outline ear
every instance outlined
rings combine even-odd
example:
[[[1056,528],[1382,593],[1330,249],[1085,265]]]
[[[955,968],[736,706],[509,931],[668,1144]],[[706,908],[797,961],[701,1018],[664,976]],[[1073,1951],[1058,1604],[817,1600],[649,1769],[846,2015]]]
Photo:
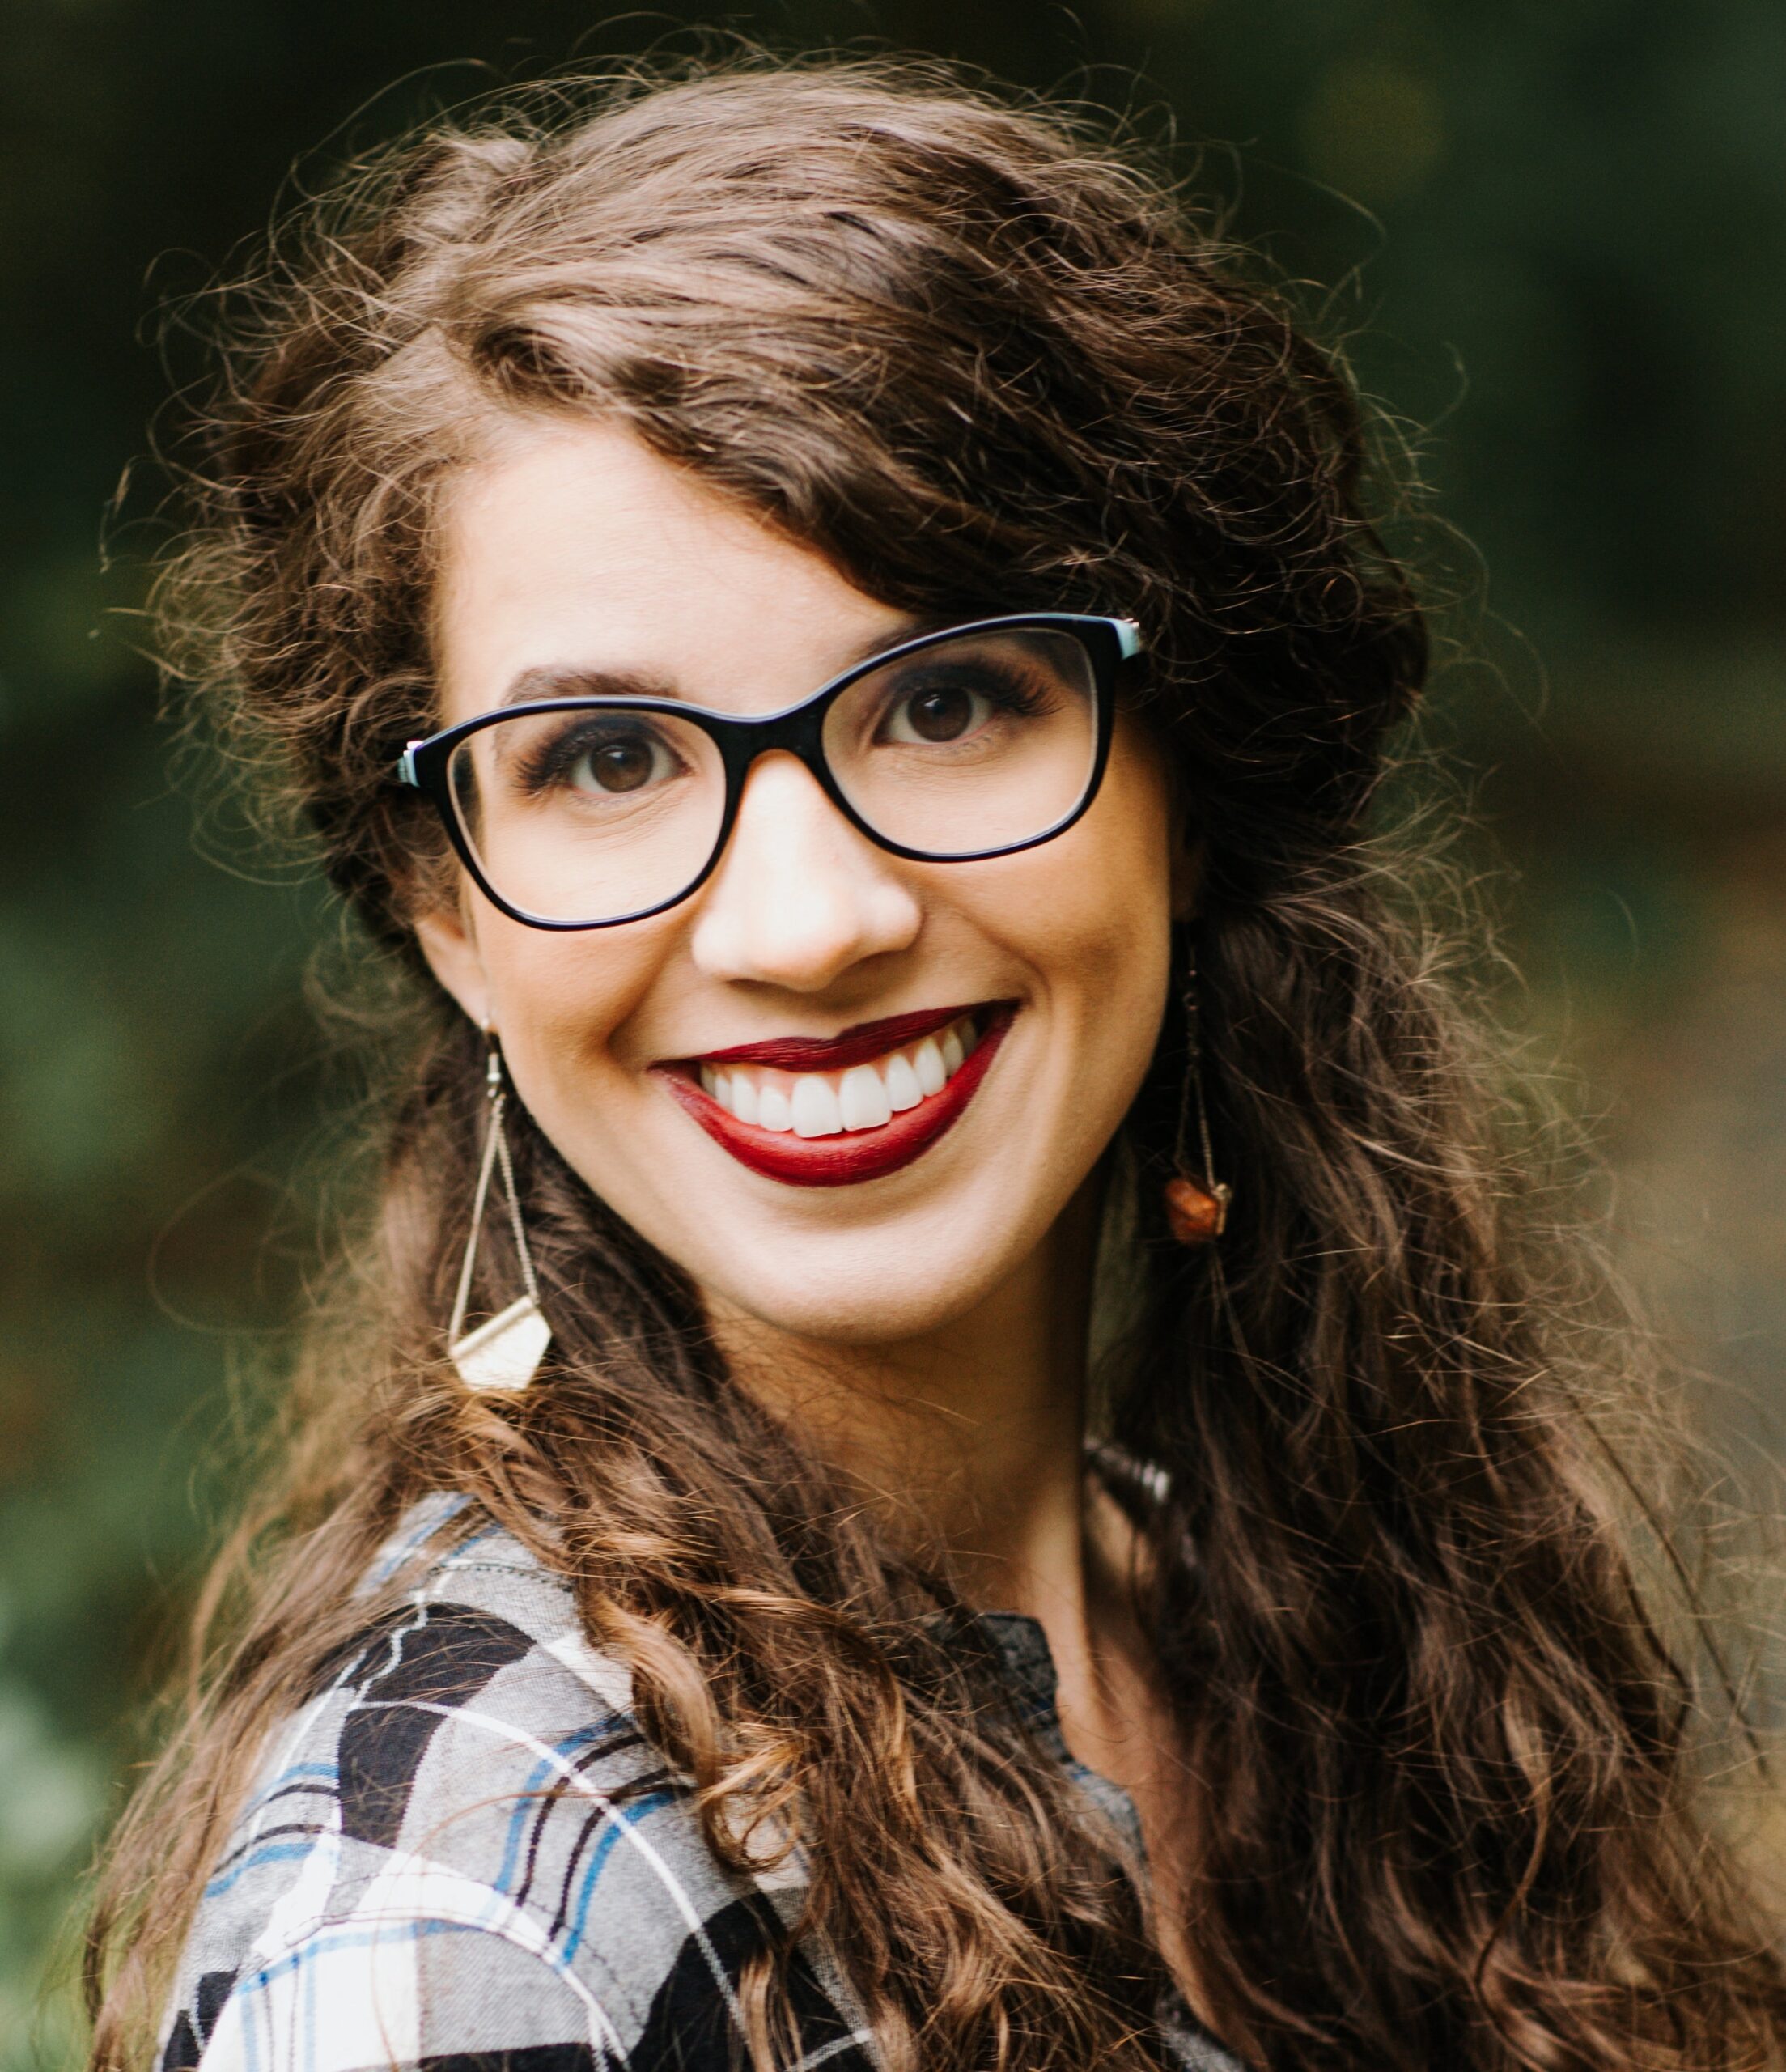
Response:
[[[488,1028],[491,1017],[490,990],[472,921],[461,900],[434,902],[414,917],[414,928],[422,953],[437,980],[477,1025]]]

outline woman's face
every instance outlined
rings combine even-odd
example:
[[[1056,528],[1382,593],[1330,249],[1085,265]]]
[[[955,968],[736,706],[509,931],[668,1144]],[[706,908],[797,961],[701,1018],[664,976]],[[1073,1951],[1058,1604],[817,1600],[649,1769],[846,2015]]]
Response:
[[[1168,788],[1159,755],[1137,726],[1120,717],[1107,772],[1092,808],[1065,834],[1032,850],[983,862],[914,863],[883,851],[851,826],[792,756],[774,752],[755,763],[719,867],[693,897],[653,918],[579,932],[549,932],[511,920],[465,881],[456,906],[418,921],[426,954],[467,1013],[498,1034],[518,1095],[570,1165],[613,1208],[689,1274],[711,1301],[805,1338],[865,1344],[916,1336],[964,1317],[1031,1259],[1108,1144],[1142,1081],[1164,1011],[1174,873]],[[592,422],[517,429],[461,480],[448,507],[435,629],[443,725],[490,710],[537,671],[634,683],[724,711],[760,715],[794,703],[872,650],[917,629],[904,614],[861,593],[822,558],[770,532],[621,431]],[[748,1119],[714,1111],[701,1064],[745,1046],[825,1044],[868,1025],[910,1018],[834,1052],[781,1051],[781,1062],[722,1063],[715,1089]],[[859,1076],[853,1104],[834,1105],[845,1070],[867,1064],[897,1111],[877,1125],[880,1095]]]

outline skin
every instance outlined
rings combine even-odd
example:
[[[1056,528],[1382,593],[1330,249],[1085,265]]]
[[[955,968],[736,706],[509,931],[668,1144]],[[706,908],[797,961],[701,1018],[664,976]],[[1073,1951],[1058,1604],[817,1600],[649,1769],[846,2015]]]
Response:
[[[1163,762],[1138,726],[1122,720],[1097,802],[1066,834],[1016,856],[960,864],[914,864],[885,853],[848,826],[797,761],[778,753],[757,762],[721,865],[697,894],[661,915],[610,929],[557,935],[511,921],[465,881],[456,903],[418,916],[417,934],[435,973],[470,1017],[497,1032],[519,1098],[587,1184],[691,1276],[740,1380],[800,1420],[899,1531],[951,1560],[971,1597],[1040,1618],[1060,1667],[1063,1721],[1075,1753],[1136,1792],[1157,1863],[1168,1849],[1176,1791],[1126,1579],[1131,1551],[1115,1506],[1086,1487],[1082,1466],[1086,1340],[1100,1202],[1097,1165],[1143,1078],[1166,1002],[1169,922],[1190,892]],[[772,532],[612,426],[562,419],[506,429],[448,498],[435,631],[443,725],[491,708],[524,670],[567,665],[646,674],[711,707],[764,713],[805,696],[874,643],[918,629],[901,613],[862,593],[822,557]],[[1002,1049],[961,1122],[912,1166],[865,1184],[820,1190],[787,1185],[749,1171],[706,1137],[649,1069],[655,1064],[778,1037],[834,1037],[853,1024],[917,1009],[1009,998],[1021,1004]]]

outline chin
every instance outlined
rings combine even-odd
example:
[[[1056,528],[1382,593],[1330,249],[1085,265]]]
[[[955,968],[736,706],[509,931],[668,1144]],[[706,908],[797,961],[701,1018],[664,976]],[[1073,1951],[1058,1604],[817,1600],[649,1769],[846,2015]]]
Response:
[[[986,1291],[971,1285],[949,1291],[915,1287],[906,1276],[866,1276],[859,1284],[821,1291],[778,1277],[772,1282],[707,1286],[708,1301],[720,1300],[737,1314],[775,1332],[817,1344],[865,1345],[897,1344],[944,1329],[972,1311]]]
[[[931,1261],[914,1249],[894,1246],[879,1233],[868,1245],[784,1242],[773,1259],[736,1256],[725,1262],[680,1260],[700,1287],[711,1308],[720,1308],[776,1333],[819,1344],[867,1345],[898,1343],[943,1331],[976,1310],[1003,1278],[1014,1262],[995,1256],[964,1261],[957,1246],[946,1247],[947,1257]]]

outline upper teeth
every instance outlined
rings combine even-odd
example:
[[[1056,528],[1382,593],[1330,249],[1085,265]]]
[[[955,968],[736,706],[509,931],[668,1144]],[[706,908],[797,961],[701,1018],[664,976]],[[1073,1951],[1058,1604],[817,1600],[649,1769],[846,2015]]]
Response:
[[[973,1052],[978,1040],[971,1015],[964,1015],[939,1033],[841,1072],[791,1072],[750,1065],[700,1066],[700,1082],[706,1093],[739,1119],[775,1132],[809,1138],[876,1128],[940,1090]]]

